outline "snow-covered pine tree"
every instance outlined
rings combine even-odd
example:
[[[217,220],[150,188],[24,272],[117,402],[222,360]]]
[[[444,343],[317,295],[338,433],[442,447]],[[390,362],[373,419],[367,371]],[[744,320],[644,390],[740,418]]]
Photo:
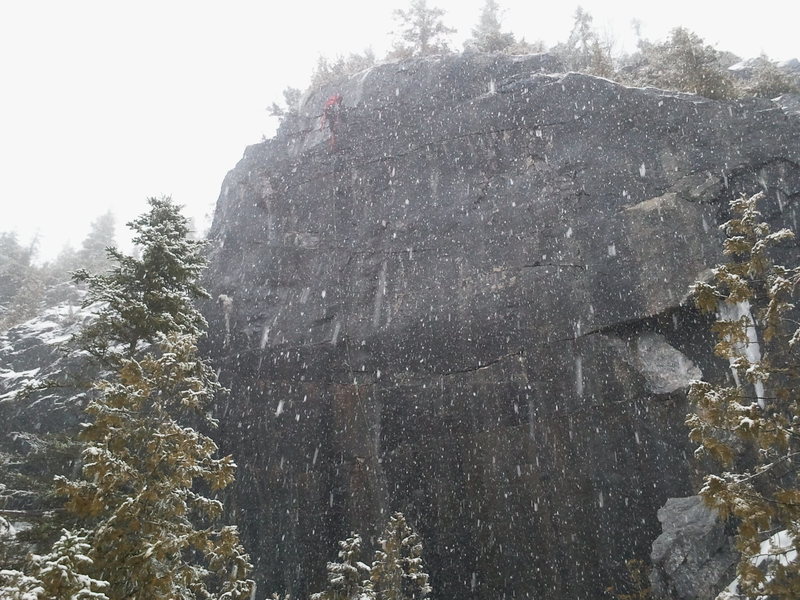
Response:
[[[274,101],[268,109],[269,115],[280,119],[281,121],[288,117],[297,116],[300,102],[303,92],[297,88],[289,86],[284,89],[282,93],[283,97],[283,103],[281,105]]]
[[[36,316],[40,312],[45,294],[45,284],[41,270],[34,265],[30,265],[24,274],[23,278],[20,282],[15,294],[11,297],[4,312],[0,316],[0,331],[7,330]]]
[[[574,15],[573,26],[566,42],[556,45],[553,50],[564,62],[566,67],[570,70],[605,77],[611,77],[615,74],[611,55],[610,44],[603,43],[593,25],[593,16],[578,5]]]
[[[202,251],[205,242],[190,239],[188,221],[180,212],[180,208],[168,197],[148,199],[150,210],[127,225],[135,232],[133,240],[141,252],[140,258],[126,255],[114,248],[108,249],[108,255],[114,265],[107,273],[93,274],[83,269],[76,272],[75,281],[87,284],[89,289],[84,306],[98,303],[101,308],[95,321],[86,327],[79,338],[78,343],[93,355],[112,365],[123,357],[132,358],[140,342],[152,343],[169,333],[198,335],[206,328],[206,321],[193,304],[194,299],[209,297],[207,293],[197,281],[206,264]]]
[[[33,572],[42,584],[46,598],[66,598],[78,600],[109,600],[104,591],[109,586],[106,582],[92,578],[88,574],[92,566],[92,560],[87,556],[90,546],[87,540],[86,532],[72,532],[62,529],[62,535],[55,543],[49,553],[42,556],[32,555]]]
[[[111,600],[135,598],[237,599],[250,597],[253,582],[245,579],[250,566],[234,527],[216,525],[223,509],[221,502],[204,494],[217,492],[233,481],[235,465],[230,456],[218,458],[216,443],[191,427],[198,422],[213,428],[210,406],[221,387],[211,366],[198,355],[197,339],[206,324],[191,299],[208,295],[197,281],[205,262],[200,252],[201,244],[187,239],[188,226],[178,207],[167,198],[150,199],[150,211],[130,224],[137,234],[134,240],[141,248],[140,260],[113,250],[109,254],[118,264],[106,275],[79,274],[78,279],[88,283],[90,299],[107,303],[81,338],[87,349],[114,369],[94,385],[96,393],[85,409],[91,421],[80,434],[85,443],[82,480],[57,479],[57,490],[67,498],[66,506],[89,530],[93,575],[110,583],[106,593]]]
[[[736,385],[727,387],[702,381],[692,383],[688,396],[695,411],[687,417],[691,440],[699,444],[696,454],[714,456],[727,470],[720,475],[707,474],[701,493],[708,505],[718,510],[723,518],[734,517],[737,525],[736,545],[741,554],[737,568],[739,591],[749,598],[800,599],[800,492],[800,336],[793,299],[800,283],[800,267],[786,267],[773,263],[773,247],[793,242],[793,233],[785,228],[773,233],[756,208],[763,194],[731,201],[733,217],[721,227],[725,233],[724,252],[731,260],[713,269],[713,281],[693,285],[695,303],[703,311],[718,314],[713,328],[718,340],[714,352],[730,361]],[[780,543],[775,545],[766,540],[775,533]]]
[[[0,571],[0,598],[7,600],[48,600],[52,599],[89,600],[109,600],[104,592],[108,584],[87,575],[92,566],[92,560],[87,556],[90,546],[85,532],[71,532],[63,529],[61,536],[54,544],[51,551],[45,555],[32,555],[27,575],[17,571]]]
[[[418,535],[411,529],[402,513],[398,512],[391,517],[383,534],[379,539],[380,548],[376,552],[375,559],[372,565],[370,578],[372,587],[376,600],[423,600],[430,592],[430,588],[422,559],[422,544]]]
[[[442,20],[444,13],[443,9],[427,6],[427,0],[412,0],[407,10],[398,9],[394,10],[394,17],[399,25],[399,30],[393,33],[397,38],[393,49],[390,53],[390,58],[404,58],[412,56],[425,56],[437,54],[444,54],[450,52],[446,38],[456,30],[446,26]]]
[[[763,54],[753,61],[752,74],[751,78],[743,84],[743,93],[750,96],[772,98],[785,94],[795,94],[800,93],[800,76],[781,69],[776,62],[769,59],[766,55]]]
[[[230,456],[216,458],[217,446],[211,439],[186,425],[186,421],[205,418],[207,426],[216,424],[205,413],[220,387],[212,369],[198,356],[195,336],[172,334],[161,342],[158,349],[138,358],[123,358],[118,375],[95,384],[100,394],[87,405],[86,412],[92,420],[80,436],[88,443],[83,452],[83,480],[58,479],[59,491],[67,497],[67,509],[84,519],[92,528],[90,557],[95,561],[96,573],[110,583],[109,596],[112,600],[133,597],[142,598],[249,597],[251,583],[242,579],[250,568],[234,527],[215,527],[211,524],[221,516],[223,507],[220,501],[201,494],[200,488],[216,492],[233,482],[235,466]]]
[[[16,232],[0,232],[0,307],[4,307],[17,291],[32,267],[32,260],[34,255],[35,243],[27,247],[20,244]]]
[[[311,600],[368,600],[373,597],[369,579],[370,573],[370,567],[359,560],[362,549],[362,538],[356,533],[352,533],[350,537],[343,541],[339,542],[340,549],[338,553],[341,562],[327,562],[327,585],[325,590],[311,595]]]
[[[588,65],[591,55],[591,51],[593,44],[596,40],[596,33],[593,27],[593,18],[591,14],[586,11],[579,5],[573,18],[573,27],[565,44],[563,56],[567,63],[568,68],[578,71],[584,71]]]
[[[516,43],[514,33],[502,31],[500,19],[500,9],[496,0],[486,0],[477,25],[472,30],[472,35],[465,43],[465,48],[473,49],[480,52],[502,52]]]
[[[32,263],[36,247],[36,240],[26,247],[18,242],[16,232],[0,232],[0,332],[23,322],[35,315],[38,310],[44,291],[40,269]]]
[[[8,569],[0,569],[0,599],[5,600],[44,600],[44,590],[39,580],[20,571]]]
[[[376,64],[376,58],[372,48],[367,48],[361,53],[351,53],[345,57],[341,55],[332,60],[324,56],[319,56],[316,67],[311,77],[310,89],[316,89],[329,84],[339,84],[343,80]],[[288,98],[284,89],[285,104],[296,111],[301,95],[300,91],[296,90],[297,94],[296,98]]]
[[[660,44],[640,43],[640,48],[646,63],[641,69],[638,83],[697,94],[714,99],[729,99],[735,96],[736,92],[733,81],[721,63],[721,53],[711,46],[706,44],[698,35],[682,27],[671,30],[669,39]]]

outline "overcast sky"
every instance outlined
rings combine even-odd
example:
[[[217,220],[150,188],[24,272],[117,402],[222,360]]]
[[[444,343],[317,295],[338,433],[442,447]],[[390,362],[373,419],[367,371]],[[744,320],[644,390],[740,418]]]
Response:
[[[127,2],[112,0],[0,0],[0,186],[3,206],[0,231],[16,230],[25,243],[38,234],[41,258],[52,258],[66,242],[78,247],[93,219],[111,209],[120,227],[143,210],[145,197],[170,193],[202,227],[215,202],[225,173],[235,165],[246,146],[272,134],[275,124],[265,111],[287,85],[304,88],[319,55],[333,56],[372,47],[379,57],[391,46],[392,9],[408,3],[373,0],[247,0],[139,0]],[[800,0],[762,1],[740,10],[730,1],[695,1],[645,2],[586,0],[579,3],[593,15],[598,29],[613,34],[620,52],[633,46],[631,19],[639,19],[643,38],[662,39],[673,26],[684,25],[717,46],[748,58],[763,52],[780,61],[800,55],[797,26],[800,21]],[[577,3],[548,3],[525,0],[500,0],[506,27],[529,41],[542,40],[550,45],[567,38]],[[453,39],[458,49],[477,19],[484,0],[428,0],[448,11],[446,22],[460,31]]]

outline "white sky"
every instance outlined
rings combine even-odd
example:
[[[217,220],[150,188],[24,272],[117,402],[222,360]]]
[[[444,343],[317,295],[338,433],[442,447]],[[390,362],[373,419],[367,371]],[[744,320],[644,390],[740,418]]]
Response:
[[[212,211],[225,173],[235,165],[246,146],[272,134],[275,124],[265,111],[287,85],[304,87],[320,53],[331,57],[371,46],[379,57],[391,46],[392,8],[407,6],[407,1],[349,0],[221,0],[214,2],[199,0],[0,0],[0,231],[15,230],[26,243],[38,233],[41,259],[51,259],[66,242],[79,247],[91,221],[108,210],[115,213],[121,233],[126,222],[144,210],[145,197],[171,194],[201,226]],[[620,51],[632,47],[631,18],[640,19],[643,38],[662,39],[673,26],[684,25],[719,47],[749,58],[763,52],[779,60],[800,56],[797,28],[800,17],[800,0],[764,0],[741,11],[730,0],[649,2],[587,0],[566,3],[501,0],[506,28],[529,41],[542,40],[551,45],[566,38],[578,2],[592,15],[599,30],[614,33]],[[428,0],[447,11],[447,23],[460,31],[453,39],[458,49],[476,21],[484,0]]]

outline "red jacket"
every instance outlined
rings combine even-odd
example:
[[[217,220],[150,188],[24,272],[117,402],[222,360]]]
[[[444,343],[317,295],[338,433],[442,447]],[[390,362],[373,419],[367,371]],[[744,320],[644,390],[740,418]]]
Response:
[[[324,107],[325,112],[327,112],[331,109],[341,104],[343,99],[341,94],[337,94],[330,96],[327,100]]]

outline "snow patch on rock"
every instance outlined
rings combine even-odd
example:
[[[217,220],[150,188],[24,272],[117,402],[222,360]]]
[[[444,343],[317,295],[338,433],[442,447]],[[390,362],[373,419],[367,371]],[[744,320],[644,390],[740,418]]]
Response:
[[[639,369],[645,378],[651,391],[656,394],[667,394],[687,388],[692,380],[702,379],[702,372],[689,358],[668,343],[662,334],[647,332],[640,335],[635,343],[636,356]]]

